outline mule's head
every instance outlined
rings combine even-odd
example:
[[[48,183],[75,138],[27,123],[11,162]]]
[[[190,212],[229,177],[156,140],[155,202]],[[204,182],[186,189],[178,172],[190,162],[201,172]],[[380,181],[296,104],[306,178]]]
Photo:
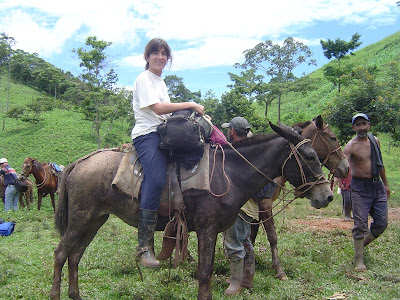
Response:
[[[292,128],[284,125],[277,126],[271,123],[270,124],[272,129],[281,136],[288,140],[291,148],[291,151],[282,169],[283,176],[296,188],[296,194],[297,196],[310,198],[312,207],[319,208],[327,207],[329,203],[333,200],[333,195],[329,183],[325,178],[323,173],[319,159],[309,140],[305,139]]]
[[[342,178],[347,177],[349,170],[349,163],[341,148],[340,144],[334,132],[330,128],[328,124],[324,123],[323,117],[319,116],[310,121],[303,123],[303,127],[301,129],[301,135],[305,138],[310,139],[313,147],[316,152],[321,163],[334,174],[335,177]]]

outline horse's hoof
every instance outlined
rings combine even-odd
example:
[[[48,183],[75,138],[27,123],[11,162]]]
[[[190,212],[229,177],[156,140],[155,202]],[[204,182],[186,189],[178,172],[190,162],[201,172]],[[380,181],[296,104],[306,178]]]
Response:
[[[287,274],[286,276],[285,272],[281,272],[277,274],[276,277],[277,278],[282,281],[287,281],[288,279]]]

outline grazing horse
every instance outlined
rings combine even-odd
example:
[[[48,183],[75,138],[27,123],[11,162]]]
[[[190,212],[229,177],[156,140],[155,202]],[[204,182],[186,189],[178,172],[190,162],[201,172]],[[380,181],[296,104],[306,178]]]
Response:
[[[25,178],[25,184],[27,185],[28,189],[26,192],[22,193],[20,193],[19,199],[19,203],[22,208],[26,207],[23,200],[25,199],[27,207],[30,211],[30,203],[34,202],[33,201],[33,191],[32,186],[33,188],[33,183],[29,178]],[[0,197],[2,198],[3,202],[5,201],[5,197],[4,192],[5,194],[4,177],[2,176],[0,176]]]
[[[279,134],[257,135],[235,145],[236,149],[232,149],[226,144],[222,150],[215,148],[210,150],[210,192],[201,194],[196,191],[184,197],[184,212],[188,230],[197,232],[198,241],[198,299],[212,299],[211,286],[211,277],[213,270],[217,234],[227,229],[233,224],[242,205],[258,190],[265,186],[273,178],[283,175],[296,189],[296,193],[311,200],[311,205],[316,208],[326,207],[333,198],[329,183],[325,178],[318,158],[309,141],[303,138],[290,127],[282,125],[278,126],[270,124],[273,130]],[[105,223],[111,213],[116,215],[129,225],[137,227],[139,216],[139,202],[130,196],[114,191],[111,186],[124,153],[112,151],[100,151],[88,155],[73,163],[65,169],[60,187],[59,199],[55,216],[55,225],[61,236],[61,240],[55,250],[53,285],[50,294],[51,299],[60,299],[61,276],[63,266],[68,258],[69,297],[73,299],[81,299],[78,284],[78,265],[86,248],[91,242],[101,226]],[[156,230],[163,230],[170,218],[159,215]]]
[[[36,180],[36,184],[38,191],[38,211],[41,208],[42,198],[49,194],[51,198],[53,209],[55,212],[55,203],[54,194],[56,193],[58,185],[58,177],[52,172],[49,164],[45,163],[41,163],[37,160],[29,157],[30,158],[25,158],[24,163],[22,169],[22,173],[24,177],[28,177],[32,173]]]
[[[318,115],[318,117],[310,121],[295,124],[292,127],[299,131],[303,137],[311,140],[311,143],[319,158],[322,163],[335,177],[342,178],[346,178],[349,171],[349,166],[348,161],[341,149],[340,145],[335,135],[329,127],[328,124],[324,124],[322,117]],[[278,197],[281,191],[281,186],[284,186],[286,180],[283,177],[275,178],[275,180],[278,184],[275,189],[273,195],[268,199],[264,199],[259,202],[259,217],[265,229],[270,245],[271,250],[272,264],[277,273],[276,277],[282,280],[287,280],[287,277],[281,265],[278,253],[277,244],[277,236],[273,220],[273,203]],[[251,240],[254,246],[259,226],[258,224],[253,224],[252,227]]]

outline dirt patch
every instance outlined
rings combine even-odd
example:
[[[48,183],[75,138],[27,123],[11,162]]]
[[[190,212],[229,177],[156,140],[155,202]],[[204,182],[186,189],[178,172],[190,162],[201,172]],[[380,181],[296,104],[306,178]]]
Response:
[[[400,222],[400,207],[396,208],[389,208],[388,212],[388,216],[389,222]]]
[[[340,230],[351,231],[353,227],[353,221],[346,221],[342,218],[334,218],[314,216],[310,216],[305,219],[297,220],[293,221],[294,224],[306,227],[312,231],[325,231],[323,232],[329,231]],[[400,208],[389,208],[388,213],[389,222],[400,223]],[[370,218],[369,223],[373,220]]]
[[[306,219],[298,220],[294,221],[295,224],[307,227],[309,230],[316,231],[327,231],[340,230],[351,231],[351,230],[353,226],[353,222],[351,221],[344,221],[344,220],[340,218],[336,218],[320,217],[311,216]]]

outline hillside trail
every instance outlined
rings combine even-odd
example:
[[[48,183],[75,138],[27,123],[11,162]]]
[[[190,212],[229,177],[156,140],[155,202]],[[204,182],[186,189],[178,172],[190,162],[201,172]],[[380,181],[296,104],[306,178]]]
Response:
[[[290,221],[291,224],[295,225],[299,225],[303,229],[301,230],[318,231],[327,232],[337,230],[342,230],[351,232],[353,225],[353,221],[346,221],[342,218],[325,217],[313,216],[309,216],[305,219],[301,219]],[[394,208],[389,208],[388,211],[389,226],[394,223],[400,223],[400,207],[396,207]],[[373,220],[369,217],[369,223]]]

